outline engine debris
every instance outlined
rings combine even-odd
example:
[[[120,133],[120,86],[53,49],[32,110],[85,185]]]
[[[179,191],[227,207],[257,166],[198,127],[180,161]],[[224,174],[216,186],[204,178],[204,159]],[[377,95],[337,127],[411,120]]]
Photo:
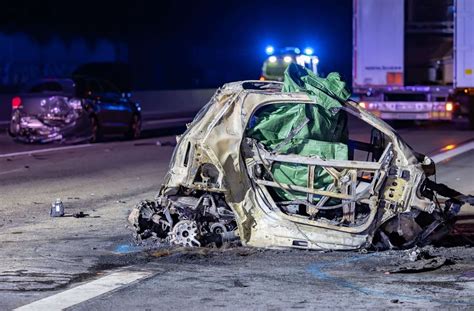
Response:
[[[187,220],[181,220],[175,225],[170,233],[169,232],[170,238],[170,242],[173,244],[188,247],[201,246],[201,243],[196,239],[198,235],[198,230],[197,225],[195,221]]]

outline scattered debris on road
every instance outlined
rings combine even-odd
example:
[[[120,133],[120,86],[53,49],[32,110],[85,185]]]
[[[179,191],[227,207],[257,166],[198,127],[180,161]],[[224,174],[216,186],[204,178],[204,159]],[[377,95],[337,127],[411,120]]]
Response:
[[[90,215],[85,213],[81,211],[77,213],[72,214],[74,215],[71,215],[75,218],[82,218],[90,216]]]
[[[395,268],[387,271],[387,273],[416,273],[435,270],[445,265],[450,265],[455,263],[454,260],[446,258],[445,256],[432,254],[433,250],[432,248],[420,248],[416,247],[407,251],[405,261]]]
[[[89,214],[85,213],[82,211],[77,212],[72,214],[65,214],[65,209],[64,204],[60,198],[57,198],[52,204],[50,212],[50,216],[53,217],[68,217],[81,218],[90,217],[94,218],[98,218],[101,216],[92,216]],[[80,198],[76,198],[74,199],[78,199]]]
[[[422,259],[412,262],[406,263],[400,266],[393,270],[389,271],[389,273],[412,273],[430,271],[439,268],[444,265],[448,262],[446,258],[442,257],[434,257],[427,259]]]
[[[239,241],[245,246],[328,250],[383,249],[403,249],[430,244],[446,235],[452,226],[455,217],[464,203],[472,202],[472,198],[428,179],[436,173],[434,162],[428,157],[418,153],[408,146],[390,126],[349,99],[350,94],[337,73],[330,73],[327,78],[320,78],[299,65],[291,64],[286,72],[284,83],[256,81],[247,81],[230,83],[219,89],[210,101],[197,115],[184,134],[179,137],[168,173],[156,200],[140,202],[128,216],[139,240],[153,238],[160,242],[189,247],[224,244]],[[348,130],[348,122],[356,122],[367,129],[367,140],[360,139]],[[430,260],[430,266],[442,265],[441,261]]]

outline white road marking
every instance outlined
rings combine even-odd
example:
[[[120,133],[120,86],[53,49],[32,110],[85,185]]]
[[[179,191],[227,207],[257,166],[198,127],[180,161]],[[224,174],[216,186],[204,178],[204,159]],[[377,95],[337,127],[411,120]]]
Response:
[[[27,151],[17,152],[4,154],[0,154],[0,158],[13,157],[17,156],[30,155],[34,154],[51,152],[64,150],[77,149],[84,148],[101,145],[102,144],[84,144],[80,145],[76,145],[59,147],[51,148],[40,149]]]
[[[25,169],[23,168],[19,168],[17,169],[12,169],[14,170],[0,172],[0,176],[1,175],[7,174],[15,172],[22,171]]]
[[[61,310],[86,301],[141,279],[151,276],[154,272],[130,271],[119,271],[96,280],[73,288],[20,307],[13,310],[24,311],[32,310],[39,311],[46,311]]]
[[[469,281],[465,282],[461,282],[455,284],[457,284],[463,287],[464,287],[469,290],[474,290],[474,282],[472,281]]]
[[[438,163],[448,159],[459,155],[467,152],[474,149],[474,141],[467,143],[448,151],[437,154],[431,157],[432,160],[436,163]]]

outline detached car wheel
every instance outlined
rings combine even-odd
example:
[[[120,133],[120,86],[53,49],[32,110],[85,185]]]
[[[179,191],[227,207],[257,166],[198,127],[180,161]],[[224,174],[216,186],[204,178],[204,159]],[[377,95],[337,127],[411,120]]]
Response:
[[[141,132],[141,120],[140,116],[136,115],[134,115],[132,119],[131,123],[127,132],[124,136],[128,139],[136,139],[140,138]]]

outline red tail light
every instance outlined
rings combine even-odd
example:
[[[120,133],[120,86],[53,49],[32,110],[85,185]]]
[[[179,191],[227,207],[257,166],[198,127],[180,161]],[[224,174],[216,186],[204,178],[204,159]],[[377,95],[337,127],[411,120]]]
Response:
[[[12,108],[15,109],[19,108],[20,104],[21,106],[21,102],[22,102],[20,97],[14,97],[12,100]]]

